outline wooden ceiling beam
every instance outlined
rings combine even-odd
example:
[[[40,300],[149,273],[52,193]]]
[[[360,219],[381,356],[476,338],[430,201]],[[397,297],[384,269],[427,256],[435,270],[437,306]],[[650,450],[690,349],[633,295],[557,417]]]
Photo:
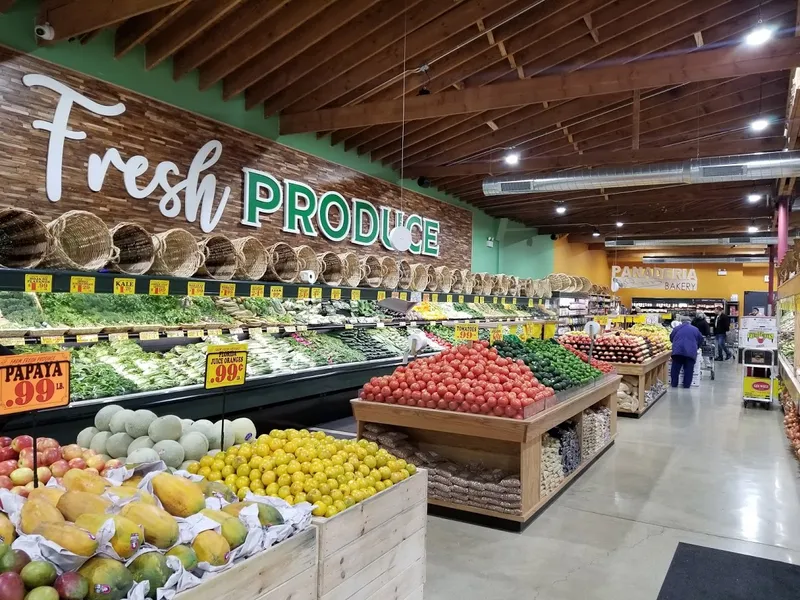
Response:
[[[145,13],[178,3],[183,0],[117,0],[112,2],[108,0],[57,0],[44,5],[37,18],[37,24],[49,23],[54,28],[55,36],[51,43],[72,38],[91,31],[109,26]]]
[[[14,0],[0,0],[0,13],[8,11],[14,4]]]
[[[206,32],[201,40],[197,40],[176,54],[173,63],[173,78],[178,80],[213,57],[243,37],[286,5],[291,0],[249,0],[246,4],[217,23],[213,28]]]
[[[294,34],[280,44],[263,51],[224,78],[224,98],[228,99],[240,93],[260,80],[268,78],[270,74],[341,28],[351,33],[348,23],[375,5],[379,0],[349,0],[345,2],[336,2],[315,16]],[[251,109],[259,103],[252,95],[246,99],[246,108]]]
[[[130,19],[118,27],[115,33],[115,46],[114,57],[119,59],[139,44],[144,43],[162,27],[191,3],[191,0],[182,0],[182,1],[160,9],[146,13]]]
[[[800,128],[800,78],[800,69],[795,68],[791,71],[788,89],[786,112],[786,136],[788,149],[795,149]],[[795,178],[783,178],[779,180],[779,196],[788,196],[794,191],[795,183]],[[795,15],[795,37],[800,36],[800,0],[798,0]]]
[[[196,39],[201,38],[205,32],[219,22],[232,11],[240,7],[244,0],[193,0],[190,6],[176,18],[174,22],[160,32],[146,44],[146,60],[145,65],[147,69],[152,69],[171,56],[178,52]]]
[[[295,0],[287,4],[272,17],[261,25],[255,34],[246,36],[238,40],[214,56],[200,67],[200,90],[206,90],[232,72],[260,53],[289,35],[334,2],[336,0]]]
[[[633,93],[632,114],[632,127],[633,131],[631,148],[634,150],[639,150],[640,120],[640,90],[636,89]]]

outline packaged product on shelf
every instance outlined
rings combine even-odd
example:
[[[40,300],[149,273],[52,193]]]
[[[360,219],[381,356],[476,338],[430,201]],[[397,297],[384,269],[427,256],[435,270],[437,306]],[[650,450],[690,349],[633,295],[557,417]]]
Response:
[[[565,473],[561,453],[561,441],[547,433],[542,437],[541,463],[540,486],[540,497],[543,498],[547,496],[557,488],[565,478]]]

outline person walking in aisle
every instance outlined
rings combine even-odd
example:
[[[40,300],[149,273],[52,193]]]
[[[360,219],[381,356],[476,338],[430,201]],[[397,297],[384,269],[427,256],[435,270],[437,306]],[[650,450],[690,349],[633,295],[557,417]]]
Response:
[[[706,318],[705,313],[698,311],[695,317],[690,323],[697,328],[704,337],[707,337],[711,335],[711,331],[710,326]]]
[[[671,387],[677,389],[681,370],[683,370],[683,388],[690,388],[694,373],[694,368],[698,351],[703,342],[703,336],[697,327],[692,324],[690,316],[682,316],[680,325],[673,329],[670,334],[670,339],[672,346]]]
[[[726,335],[730,328],[730,318],[724,312],[722,306],[715,306],[716,317],[714,323],[714,332],[717,351],[716,361],[721,361],[734,358],[732,354],[726,345]],[[726,356],[723,359],[723,350]]]

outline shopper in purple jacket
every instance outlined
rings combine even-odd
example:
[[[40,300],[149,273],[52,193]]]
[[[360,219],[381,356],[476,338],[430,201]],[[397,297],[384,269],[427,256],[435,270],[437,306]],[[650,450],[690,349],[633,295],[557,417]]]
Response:
[[[690,388],[692,380],[698,349],[702,346],[704,339],[699,329],[691,324],[691,317],[683,315],[681,324],[672,330],[670,334],[670,339],[672,347],[671,386],[677,389],[681,370],[683,368],[683,388]]]

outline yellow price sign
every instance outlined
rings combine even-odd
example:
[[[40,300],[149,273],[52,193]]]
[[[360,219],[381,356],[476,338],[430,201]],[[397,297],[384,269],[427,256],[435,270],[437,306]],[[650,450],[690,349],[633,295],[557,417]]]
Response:
[[[447,294],[446,297],[446,302],[448,303],[452,303],[453,301],[453,297],[451,294]]]
[[[492,302],[493,304],[497,304],[498,302],[498,298],[495,296],[496,297],[492,297]]]
[[[169,294],[169,280],[150,280],[149,285],[149,295],[164,296]]]
[[[146,341],[159,340],[159,333],[156,331],[144,331],[139,333],[139,339]]]
[[[187,296],[205,296],[205,282],[197,282],[191,281],[187,283]]]
[[[131,295],[135,294],[136,280],[132,278],[114,278],[113,283],[113,293],[117,295]]]
[[[633,322],[636,323],[642,324],[646,323],[647,319],[646,315],[635,315],[633,318]]]
[[[334,300],[340,300],[341,298],[342,290],[337,288],[333,288],[331,291],[331,299]]]
[[[221,283],[220,286],[220,294],[219,292],[220,297],[234,297],[236,294],[236,284],[232,283]]]
[[[426,293],[425,292],[422,296],[422,300],[425,302],[430,302],[430,294]]]
[[[503,337],[503,326],[497,326],[491,330],[490,335],[490,339],[491,343],[502,341]]]
[[[431,295],[432,302],[437,303],[439,302],[439,294],[437,293],[435,293]]]
[[[407,301],[406,300],[408,299],[408,295],[407,292],[400,292],[399,296],[401,300]]]
[[[460,303],[464,303],[464,297],[463,295],[459,295],[458,298],[458,302]]]
[[[473,324],[455,325],[455,341],[476,341],[479,339],[478,326]]]
[[[544,327],[544,339],[550,339],[554,337],[556,333],[556,325],[552,323],[547,323]]]
[[[534,306],[534,303],[532,298],[529,298],[528,303],[528,307],[530,308]]]
[[[70,400],[70,352],[53,352],[49,353],[15,355],[0,357],[0,416],[68,405]]]
[[[222,329],[216,328],[212,329],[208,329],[207,331],[207,335],[210,336],[221,336],[222,334]]]
[[[189,329],[187,332],[187,337],[192,338],[200,338],[204,337],[204,330],[202,329]]]
[[[71,276],[70,281],[70,293],[95,294],[95,285],[96,281],[95,277],[89,276]]]
[[[45,336],[41,337],[41,343],[44,345],[54,345],[61,344],[65,343],[64,336],[60,335],[58,336]]]
[[[301,287],[297,289],[297,298],[300,299],[309,299],[310,297],[310,288],[306,287]]]
[[[52,292],[52,275],[48,274],[25,274],[25,292]]]
[[[271,326],[270,326],[266,328],[266,333],[269,334],[276,334],[280,332],[280,331],[279,327]]]
[[[265,286],[258,284],[252,284],[250,287],[250,297],[263,298],[265,294]]]
[[[322,299],[322,288],[318,288],[314,287],[316,288],[312,288],[311,293],[312,299]]]
[[[0,340],[0,345],[12,347],[17,346],[24,346],[26,342],[24,338],[4,338]]]
[[[515,305],[517,304],[517,299],[515,296],[512,301],[512,304]]]
[[[380,301],[386,299],[386,292],[382,290],[377,292],[377,300]]]
[[[352,289],[351,292],[351,300],[357,301],[361,299],[361,291],[357,289]]]
[[[244,385],[246,378],[247,352],[247,344],[227,344],[223,345],[209,345],[207,352],[205,383],[205,389],[213,389]]]
[[[166,331],[166,337],[169,338],[180,338],[185,337],[185,332],[182,330],[170,330]]]
[[[277,299],[283,299],[283,286],[270,286],[270,298]]]
[[[348,330],[352,330],[354,328],[353,324],[347,323],[345,324],[344,325],[344,329]]]
[[[129,340],[129,336],[127,332],[122,332],[120,333],[112,333],[108,334],[109,342],[112,343],[117,343]]]
[[[77,343],[96,343],[99,339],[97,334],[77,334],[76,339]]]
[[[530,326],[530,337],[537,339],[541,339],[543,331],[543,325],[540,323],[531,323]]]

